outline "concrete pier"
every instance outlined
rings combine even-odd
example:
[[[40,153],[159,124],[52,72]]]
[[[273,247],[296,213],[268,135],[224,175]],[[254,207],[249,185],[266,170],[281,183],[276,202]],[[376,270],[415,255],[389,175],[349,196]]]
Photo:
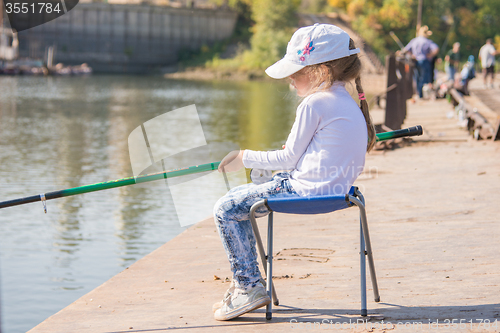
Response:
[[[368,156],[365,170],[356,183],[363,190],[367,203],[367,211],[381,298],[381,303],[374,303],[368,277],[368,323],[360,314],[359,261],[359,223],[357,210],[353,208],[329,214],[309,216],[275,214],[275,285],[280,302],[271,321],[266,321],[264,311],[260,309],[228,322],[214,321],[211,309],[213,303],[219,301],[229,285],[230,271],[219,237],[211,220],[202,221],[34,328],[29,332],[160,332],[174,330],[181,332],[289,332],[295,329],[348,330],[358,332],[414,331],[419,332],[500,332],[500,222],[498,216],[498,203],[500,199],[499,142],[475,140],[453,120],[445,116],[453,108],[444,100],[410,103],[405,126],[423,125],[425,134],[410,144],[400,143],[401,149],[372,152]],[[373,111],[373,117],[383,119],[383,111]]]

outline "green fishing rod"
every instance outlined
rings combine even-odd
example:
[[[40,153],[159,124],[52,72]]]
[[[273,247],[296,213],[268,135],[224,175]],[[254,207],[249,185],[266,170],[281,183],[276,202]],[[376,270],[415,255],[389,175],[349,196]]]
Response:
[[[198,173],[215,170],[216,170],[221,162],[214,162],[205,164],[156,173],[135,177],[130,177],[82,186],[61,190],[46,193],[17,199],[0,202],[0,209],[2,208],[20,205],[40,201],[44,204],[44,209],[46,213],[45,201],[58,198],[65,197],[108,189],[136,184],[146,182]]]
[[[44,209],[47,213],[45,201],[48,200],[76,195],[136,184],[141,183],[198,173],[217,170],[220,162],[210,163],[182,168],[168,171],[161,172],[135,177],[131,177],[87,185],[61,190],[6,201],[0,202],[0,209],[34,202],[43,201]],[[377,141],[381,141],[403,137],[422,135],[422,126],[416,126],[410,128],[387,132],[377,134]]]

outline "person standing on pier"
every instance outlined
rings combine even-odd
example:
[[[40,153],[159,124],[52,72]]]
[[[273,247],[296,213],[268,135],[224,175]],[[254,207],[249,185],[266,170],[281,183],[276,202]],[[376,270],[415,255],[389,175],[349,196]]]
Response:
[[[410,41],[403,50],[403,53],[409,52],[416,62],[417,75],[416,73],[417,90],[419,97],[423,98],[423,89],[424,85],[432,83],[431,80],[431,61],[439,53],[439,47],[427,37],[433,34],[428,28],[428,26],[422,26],[418,32],[418,36]]]
[[[488,86],[487,83],[487,79],[488,75],[491,75],[490,86],[492,88],[494,88],[495,64],[495,57],[498,53],[492,43],[492,39],[487,39],[486,44],[482,46],[479,52],[479,58],[481,61],[485,90]]]
[[[460,44],[459,42],[455,42],[452,49],[446,54],[445,59],[445,71],[448,76],[448,80],[455,82],[455,75],[457,71],[460,61]]]

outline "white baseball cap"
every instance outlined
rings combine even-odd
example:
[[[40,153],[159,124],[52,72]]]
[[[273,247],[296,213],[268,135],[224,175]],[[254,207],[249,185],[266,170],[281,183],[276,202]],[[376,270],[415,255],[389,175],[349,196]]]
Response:
[[[349,47],[350,36],[344,31],[335,25],[317,23],[312,26],[303,27],[297,30],[293,35],[287,47],[286,55],[280,60],[271,66],[267,68],[265,72],[271,77],[277,79],[281,79],[289,76],[307,66],[321,63],[346,57],[360,52],[359,48],[350,50]]]

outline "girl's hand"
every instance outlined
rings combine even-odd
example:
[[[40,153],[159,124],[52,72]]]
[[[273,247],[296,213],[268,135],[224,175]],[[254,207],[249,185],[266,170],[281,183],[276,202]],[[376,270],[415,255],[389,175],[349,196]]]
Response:
[[[235,150],[226,155],[219,165],[218,170],[220,172],[232,172],[240,170],[244,165],[242,161],[243,155],[243,150]]]

